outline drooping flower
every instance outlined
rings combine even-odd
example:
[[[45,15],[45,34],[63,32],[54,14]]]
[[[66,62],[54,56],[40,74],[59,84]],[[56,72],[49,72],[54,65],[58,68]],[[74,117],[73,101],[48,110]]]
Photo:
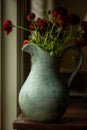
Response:
[[[3,25],[4,32],[5,30],[7,35],[12,31],[13,27],[11,20],[6,20],[3,24]]]

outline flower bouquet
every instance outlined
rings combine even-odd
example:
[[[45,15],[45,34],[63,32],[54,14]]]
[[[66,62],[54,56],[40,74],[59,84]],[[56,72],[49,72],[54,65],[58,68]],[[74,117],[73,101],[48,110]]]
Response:
[[[40,47],[46,51],[52,56],[58,57],[59,56],[63,53],[67,46],[72,46],[71,41],[74,40],[74,42],[73,46],[75,46],[79,48],[84,46],[87,45],[87,21],[81,21],[80,17],[77,14],[69,13],[67,9],[63,7],[58,7],[50,11],[46,12],[45,14],[45,18],[36,18],[36,17],[35,13],[31,13],[27,15],[26,19],[28,20],[29,24],[27,28],[19,25],[15,26],[11,21],[12,20],[7,20],[4,22],[3,23],[3,28],[6,32],[8,34],[12,31],[14,27],[16,27],[20,29],[22,29],[29,32],[29,36],[28,39],[24,40],[23,43],[23,44],[34,43],[38,45]],[[76,25],[79,25],[80,27],[80,29],[75,31],[74,29]],[[50,21],[50,16],[52,17]]]

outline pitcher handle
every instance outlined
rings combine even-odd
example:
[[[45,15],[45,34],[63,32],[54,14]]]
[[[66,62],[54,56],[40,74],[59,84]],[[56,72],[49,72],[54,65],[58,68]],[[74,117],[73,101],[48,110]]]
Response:
[[[66,82],[67,86],[69,87],[73,79],[77,73],[80,69],[82,64],[83,59],[81,50],[75,46],[68,46],[65,50],[64,54],[62,55],[64,55],[66,51],[70,49],[75,50],[75,51],[77,58],[77,63],[78,61],[77,65],[74,70],[69,77]]]

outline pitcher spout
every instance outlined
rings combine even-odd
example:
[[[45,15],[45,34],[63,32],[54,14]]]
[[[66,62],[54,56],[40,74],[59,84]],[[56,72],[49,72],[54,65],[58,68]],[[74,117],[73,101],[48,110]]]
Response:
[[[37,60],[38,59],[44,62],[44,61],[46,58],[49,64],[50,61],[50,63],[54,61],[51,61],[55,59],[53,57],[49,55],[49,53],[42,49],[38,46],[36,45],[38,44],[32,43],[28,44],[27,44],[22,47],[22,51],[26,52],[30,54],[32,58],[33,59]]]
[[[24,45],[23,44],[22,51],[29,53],[31,55],[36,55],[37,51],[37,47],[36,44],[32,43]]]

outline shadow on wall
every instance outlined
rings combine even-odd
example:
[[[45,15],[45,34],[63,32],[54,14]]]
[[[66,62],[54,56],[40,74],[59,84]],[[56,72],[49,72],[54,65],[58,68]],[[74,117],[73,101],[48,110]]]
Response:
[[[55,0],[54,2],[56,3],[53,5],[57,6],[57,5],[66,7],[69,11],[77,14],[80,16],[82,17],[80,18],[84,18],[87,12],[87,0],[62,0],[64,1]],[[86,19],[87,19],[87,18],[86,17]]]

